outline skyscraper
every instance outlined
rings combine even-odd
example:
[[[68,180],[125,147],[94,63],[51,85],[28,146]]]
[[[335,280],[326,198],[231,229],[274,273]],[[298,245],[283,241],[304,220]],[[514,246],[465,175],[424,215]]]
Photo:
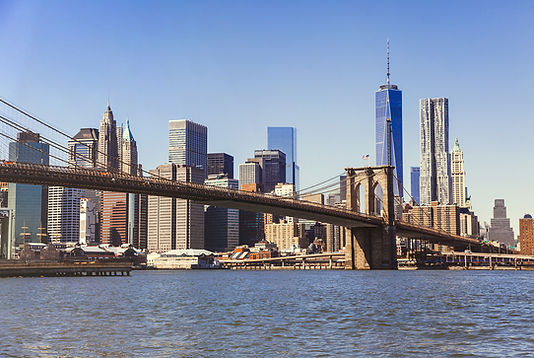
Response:
[[[169,162],[179,165],[184,165],[198,167],[207,172],[207,127],[185,119],[179,120],[169,120]]]
[[[286,156],[286,181],[284,182],[294,184],[297,190],[299,186],[299,167],[297,164],[297,130],[293,127],[267,127],[268,135],[268,149],[273,150],[277,149],[283,152]]]
[[[95,168],[97,165],[98,141],[99,137],[99,131],[95,128],[81,128],[79,132],[71,139],[68,140],[69,157],[69,166],[74,167],[91,168]]]
[[[264,239],[264,214],[260,213],[243,210],[239,210],[239,244],[246,244],[250,246]],[[258,162],[263,160],[260,158],[255,161],[249,161],[239,166],[239,184],[241,190],[253,192],[263,192],[262,177],[262,168]]]
[[[9,183],[8,190],[8,207],[14,210],[14,222],[15,228],[11,231],[14,236],[11,241],[18,245],[24,241],[28,242],[40,242],[40,235],[47,226],[47,197],[48,187],[36,185]],[[13,142],[9,143],[9,160],[24,163],[42,164],[49,165],[49,145],[40,141],[40,135],[32,132],[19,132],[17,142]]]
[[[48,238],[53,242],[79,242],[80,232],[80,210],[81,204],[80,199],[84,196],[85,192],[83,189],[62,187],[60,186],[50,186],[48,189],[48,204],[47,227]]]
[[[80,221],[81,197],[89,198],[98,209],[100,206],[100,193],[94,190],[88,190],[58,186],[51,186],[48,190],[48,208],[47,229],[48,237],[55,242],[78,242],[80,235]],[[81,128],[79,132],[71,139],[68,140],[69,159],[69,167],[95,168],[97,163],[98,143],[98,130],[94,128]]]
[[[254,158],[250,158],[247,162],[256,162],[260,165],[262,174],[262,181],[264,192],[268,193],[274,190],[277,183],[286,183],[286,154],[279,150],[255,150],[254,154]]]
[[[422,205],[428,205],[433,201],[437,201],[441,204],[450,204],[452,200],[451,170],[448,141],[449,137],[448,98],[429,98],[420,100],[420,131],[421,135],[420,178],[420,200]]]
[[[101,199],[100,242],[116,246],[126,243],[134,244],[140,242],[139,235],[142,233],[138,230],[141,224],[139,220],[143,217],[139,215],[140,205],[140,198],[138,194],[133,194],[118,192],[102,192]],[[129,121],[126,122],[126,127],[117,126],[113,118],[113,114],[108,106],[104,118],[101,122],[100,136],[100,140],[106,140],[107,144],[104,147],[99,141],[99,150],[102,151],[106,146],[108,151],[108,155],[104,156],[99,152],[99,158],[109,157],[107,164],[116,166],[104,168],[110,171],[117,170],[129,175],[141,175],[140,168],[138,164],[138,156],[136,143],[131,131]],[[99,160],[100,167],[104,164],[104,160]],[[108,134],[103,136],[102,131],[104,131]]]
[[[411,194],[413,198],[417,204],[420,204],[420,167],[411,167],[410,175],[411,183]]]
[[[213,206],[207,206],[205,212],[205,249],[213,251],[222,251],[234,249],[239,243],[239,210]],[[211,174],[205,181],[206,185],[221,187],[225,188],[238,189],[238,180],[229,178],[222,175]]]
[[[513,230],[510,226],[510,222],[509,218],[507,218],[505,202],[504,199],[495,199],[495,202],[493,210],[493,217],[491,220],[491,225],[488,231],[488,239],[491,241],[495,241],[511,246],[515,246],[515,239]]]
[[[204,206],[200,204],[195,204],[191,200],[153,196],[148,196],[148,240],[147,245],[149,250],[162,252],[174,249],[189,249],[191,248],[200,249],[204,248]],[[169,163],[171,164],[160,165],[155,169],[150,171],[150,175],[171,180],[196,183],[204,183],[204,170],[200,168]]]
[[[112,111],[109,104],[108,104],[100,124],[98,146],[97,167],[111,171],[119,170],[119,155],[117,133],[116,123],[114,119]]]
[[[463,153],[460,148],[459,143],[457,137],[453,149],[451,153],[451,177],[452,181],[453,203],[461,207],[465,207],[466,203],[466,196],[465,175],[464,166]]]
[[[136,143],[132,134],[130,127],[129,120],[126,120],[126,126],[122,132],[121,149],[121,171],[126,174],[137,176],[141,174],[140,173],[138,162],[138,155]]]
[[[391,165],[395,167],[394,174],[398,180],[394,180],[394,194],[403,197],[403,151],[402,128],[402,92],[397,86],[390,83],[389,58],[389,42],[388,40],[387,55],[387,63],[386,84],[379,86],[379,90],[375,93],[376,120],[376,165]]]
[[[241,186],[246,185],[253,184],[259,186],[261,189],[262,181],[262,176],[261,167],[258,162],[247,162],[239,165],[239,182]]]
[[[224,153],[208,153],[207,158],[207,176],[211,175],[226,174],[229,179],[234,179],[234,159],[231,155]]]

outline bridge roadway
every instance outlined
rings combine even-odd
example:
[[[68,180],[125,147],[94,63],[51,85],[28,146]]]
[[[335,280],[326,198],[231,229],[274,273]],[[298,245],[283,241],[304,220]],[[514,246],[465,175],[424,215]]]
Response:
[[[191,183],[174,181],[158,178],[133,176],[121,173],[107,172],[96,169],[74,168],[4,161],[0,163],[0,181],[5,182],[22,183],[38,185],[59,186],[106,191],[125,192],[188,199],[198,203],[236,209],[241,209],[256,212],[272,213],[276,215],[297,217],[352,228],[373,228],[385,226],[384,218],[365,214],[344,209],[296,199],[256,193]],[[452,245],[456,248],[462,249],[469,246],[473,249],[480,249],[480,241],[450,234],[430,228],[401,222],[397,222],[396,227],[398,236],[421,239],[440,244]]]

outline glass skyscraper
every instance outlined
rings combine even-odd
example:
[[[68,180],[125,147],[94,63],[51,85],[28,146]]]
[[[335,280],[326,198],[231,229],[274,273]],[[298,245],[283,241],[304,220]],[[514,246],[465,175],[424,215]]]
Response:
[[[411,167],[410,175],[411,183],[411,194],[415,202],[415,203],[420,204],[420,191],[419,187],[420,183],[420,167]]]
[[[286,156],[286,183],[294,184],[296,189],[298,190],[299,184],[299,167],[297,164],[297,137],[296,128],[292,127],[267,127],[268,135],[268,150],[281,150]]]
[[[389,71],[389,42],[388,44],[387,73],[386,84],[380,86],[375,96],[376,136],[376,165],[391,165],[395,167],[394,174],[398,180],[394,180],[394,194],[403,197],[403,158],[402,123],[402,91],[398,89],[397,85],[390,84]],[[388,120],[391,120],[391,138],[389,138],[391,145],[391,163],[388,163]]]
[[[47,220],[47,203],[48,191],[46,186],[25,184],[9,183],[8,196],[8,207],[14,210],[15,221],[12,240],[18,245],[24,242],[41,242],[40,233],[46,232]],[[24,163],[42,164],[49,165],[49,145],[40,141],[40,134],[29,132],[22,132],[18,134],[18,142],[13,142],[9,143],[9,160]]]

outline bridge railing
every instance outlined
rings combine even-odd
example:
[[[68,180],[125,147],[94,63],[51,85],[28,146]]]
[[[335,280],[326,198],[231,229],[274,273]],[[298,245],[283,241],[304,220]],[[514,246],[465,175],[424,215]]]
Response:
[[[95,168],[69,167],[4,161],[0,162],[0,166],[11,168],[15,170],[38,171],[46,171],[51,175],[58,173],[68,174],[76,176],[85,176],[88,178],[99,178],[105,180],[110,180],[118,183],[123,182],[134,182],[141,186],[151,186],[155,185],[166,186],[174,186],[178,185],[190,189],[199,193],[199,197],[205,197],[205,193],[211,193],[222,200],[228,200],[243,201],[247,198],[252,198],[256,201],[275,206],[279,203],[285,203],[297,207],[304,207],[309,208],[314,207],[315,211],[322,212],[331,216],[334,212],[344,216],[347,215],[353,216],[357,213],[360,217],[372,220],[382,219],[381,217],[353,212],[349,210],[333,206],[328,206],[315,202],[254,192],[245,191],[237,189],[219,187],[181,181],[174,181],[169,179],[154,177],[135,176],[119,172],[107,171],[103,169]]]

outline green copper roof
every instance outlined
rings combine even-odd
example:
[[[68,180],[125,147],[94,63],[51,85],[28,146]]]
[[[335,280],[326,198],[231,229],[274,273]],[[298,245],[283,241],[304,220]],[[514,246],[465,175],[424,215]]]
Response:
[[[129,119],[126,120],[126,125],[124,130],[123,131],[123,140],[131,142],[134,141],[134,138],[131,132],[129,124]]]

